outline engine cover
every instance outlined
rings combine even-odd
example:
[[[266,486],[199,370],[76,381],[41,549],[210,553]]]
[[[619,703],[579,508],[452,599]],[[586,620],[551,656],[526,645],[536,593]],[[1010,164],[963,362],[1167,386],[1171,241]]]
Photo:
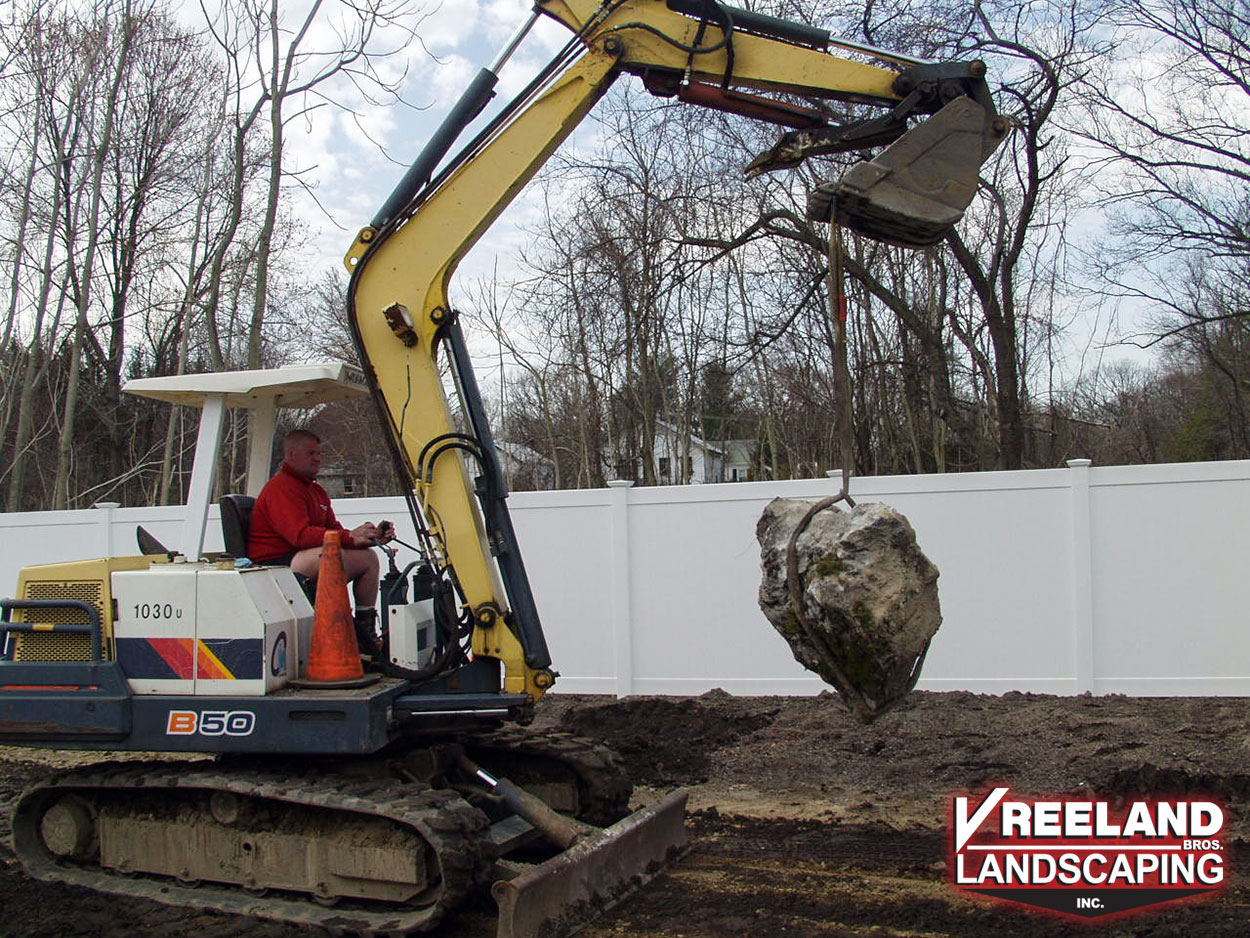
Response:
[[[132,693],[166,695],[259,696],[279,690],[297,676],[301,652],[306,653],[313,611],[288,567],[261,567],[234,569],[211,563],[155,564],[146,570],[114,572],[111,579],[116,612],[113,627],[117,659],[125,673]]]

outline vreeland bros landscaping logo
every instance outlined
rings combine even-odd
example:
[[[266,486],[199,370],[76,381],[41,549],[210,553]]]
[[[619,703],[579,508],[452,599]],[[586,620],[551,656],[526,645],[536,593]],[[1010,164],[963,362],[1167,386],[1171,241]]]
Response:
[[[1008,799],[1009,788],[995,788],[978,802],[968,797],[953,797],[949,867],[952,883],[959,890],[1068,916],[1096,918],[1218,891],[1225,883],[1225,863],[1221,835],[1225,815],[1219,805],[1209,801],[1136,801],[1117,808],[1104,800]]]

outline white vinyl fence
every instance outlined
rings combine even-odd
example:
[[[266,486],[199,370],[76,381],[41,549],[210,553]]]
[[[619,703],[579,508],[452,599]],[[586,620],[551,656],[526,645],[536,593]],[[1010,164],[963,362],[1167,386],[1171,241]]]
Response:
[[[850,489],[857,502],[885,501],[910,519],[922,548],[938,566],[944,621],[927,658],[919,687],[934,690],[1152,695],[1250,695],[1250,461],[1098,468],[1076,459],[1064,470],[856,478]],[[815,499],[837,492],[838,480],[640,488],[617,482],[602,490],[515,493],[509,500],[563,692],[617,694],[697,694],[716,687],[740,695],[819,693],[823,682],[799,666],[756,606],[760,564],[753,530],[763,508],[774,496]],[[135,553],[134,529],[139,523],[174,548],[181,533],[181,509],[100,507],[81,511],[0,514],[0,595],[12,595],[20,565]],[[365,520],[394,519],[404,541],[414,538],[400,499],[340,499],[335,510],[349,528]],[[221,536],[214,508],[205,550],[220,550]]]

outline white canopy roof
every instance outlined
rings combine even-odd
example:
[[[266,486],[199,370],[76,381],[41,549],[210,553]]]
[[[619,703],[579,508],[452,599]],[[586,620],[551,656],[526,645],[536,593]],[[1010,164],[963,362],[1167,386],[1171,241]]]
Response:
[[[133,379],[123,386],[124,392],[165,402],[202,408],[180,549],[192,561],[201,555],[226,407],[248,408],[249,455],[246,494],[256,497],[269,475],[277,408],[306,408],[330,402],[369,395],[360,371],[342,363],[322,363],[261,370],[225,372]]]
[[[202,407],[209,395],[223,395],[227,407],[255,408],[263,404],[267,406],[303,408],[329,402],[368,395],[362,374],[358,369],[342,363],[320,363],[261,370],[225,372],[131,379],[123,386],[124,392],[170,403]]]

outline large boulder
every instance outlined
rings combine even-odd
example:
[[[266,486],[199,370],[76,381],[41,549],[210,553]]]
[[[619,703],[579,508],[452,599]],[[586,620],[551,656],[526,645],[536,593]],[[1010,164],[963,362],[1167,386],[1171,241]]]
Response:
[[[757,525],[763,575],[759,595],[761,610],[790,646],[797,661],[832,685],[864,723],[872,720],[905,697],[915,685],[929,642],[942,622],[937,588],[938,570],[918,548],[913,529],[903,516],[882,503],[859,504],[849,511],[839,510],[829,499],[819,503],[777,498],[767,506]]]

